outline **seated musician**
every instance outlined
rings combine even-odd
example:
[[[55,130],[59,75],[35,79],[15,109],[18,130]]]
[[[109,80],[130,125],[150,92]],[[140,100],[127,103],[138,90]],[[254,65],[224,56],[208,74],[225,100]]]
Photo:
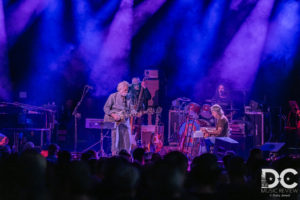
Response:
[[[128,94],[129,82],[123,81],[118,84],[117,88],[117,92],[110,95],[106,102],[104,106],[104,113],[105,111],[104,121],[113,122],[117,122],[117,128],[111,131],[111,142],[112,140],[111,149],[112,155],[117,155],[118,152],[123,149],[127,150],[127,152],[130,152],[131,145],[130,136],[131,135],[130,130],[130,125],[128,117],[125,115],[131,114],[135,112],[132,105],[130,100],[127,95]]]
[[[223,109],[230,109],[231,107],[231,98],[228,90],[223,84],[219,84],[213,97],[212,96],[212,101],[214,104],[218,104],[218,105],[222,106]]]
[[[228,102],[230,98],[229,95],[228,91],[226,89],[225,91],[225,86],[223,84],[219,84],[214,95],[212,99],[216,101],[217,102],[224,102],[224,103]]]
[[[228,120],[223,111],[220,105],[216,104],[211,107],[211,111],[214,118],[217,120],[216,127],[215,129],[201,128],[206,138],[205,141],[207,152],[210,152],[210,147],[214,145],[215,141],[215,137],[225,137],[229,136],[229,129]]]

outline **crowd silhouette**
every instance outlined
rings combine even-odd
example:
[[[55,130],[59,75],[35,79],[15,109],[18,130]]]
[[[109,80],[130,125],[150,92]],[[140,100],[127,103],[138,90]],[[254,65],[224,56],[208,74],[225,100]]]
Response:
[[[163,156],[157,153],[149,153],[141,148],[137,148],[130,154],[124,150],[120,151],[118,156],[110,157],[98,157],[96,152],[92,150],[83,153],[79,159],[73,159],[70,152],[59,149],[59,145],[51,144],[48,148],[48,156],[44,157],[35,149],[29,145],[22,152],[12,153],[8,146],[1,147],[0,156],[0,199],[33,200],[64,200],[68,199],[83,200],[151,200],[163,199],[178,200],[216,200],[223,199],[227,200],[256,199],[272,199],[269,195],[261,192],[261,168],[273,168],[279,170],[289,168],[300,169],[299,158],[293,158],[286,156],[276,160],[265,160],[260,149],[252,149],[249,157],[246,161],[232,152],[227,152],[221,161],[213,154],[206,153],[199,156],[190,161],[184,154],[178,151],[172,151]]]

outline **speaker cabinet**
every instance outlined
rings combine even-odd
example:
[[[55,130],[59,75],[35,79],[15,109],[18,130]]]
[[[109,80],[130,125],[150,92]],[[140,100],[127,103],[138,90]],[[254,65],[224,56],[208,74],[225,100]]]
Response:
[[[227,137],[216,137],[215,140],[215,152],[217,155],[224,156],[225,152],[228,151],[232,151],[236,152],[238,151],[239,143],[235,140],[231,138]]]
[[[264,144],[264,113],[262,112],[245,112],[246,129],[247,135],[253,135],[254,141],[254,145],[256,146],[260,146]]]
[[[261,146],[261,150],[264,151],[270,152],[277,153],[284,147],[285,143],[265,143],[265,144]]]
[[[178,133],[181,125],[183,124],[185,120],[185,116],[184,111],[169,110],[168,125],[168,140],[169,144],[174,144],[174,145],[179,143],[179,137]]]

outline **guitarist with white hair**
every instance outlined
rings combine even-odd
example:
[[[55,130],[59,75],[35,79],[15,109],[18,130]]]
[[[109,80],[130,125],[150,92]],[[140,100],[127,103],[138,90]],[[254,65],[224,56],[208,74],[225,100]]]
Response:
[[[104,106],[104,113],[105,111],[104,121],[112,122],[116,122],[117,127],[111,131],[111,140],[112,142],[111,147],[111,151],[113,156],[117,154],[120,150],[124,149],[130,152],[131,145],[130,136],[131,135],[130,130],[129,116],[132,114],[136,114],[136,112],[133,108],[131,101],[128,96],[129,82],[123,81],[118,84],[117,88],[117,92],[110,95],[106,102]]]

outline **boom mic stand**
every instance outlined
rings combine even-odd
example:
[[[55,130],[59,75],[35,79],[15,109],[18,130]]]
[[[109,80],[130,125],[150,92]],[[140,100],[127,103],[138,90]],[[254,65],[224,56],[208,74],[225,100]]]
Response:
[[[82,114],[78,113],[78,109],[87,93],[88,93],[89,89],[91,89],[90,87],[86,86],[84,86],[84,87],[81,98],[80,99],[77,103],[72,113],[72,114],[74,117],[74,152],[77,152],[77,139],[78,135],[77,120],[80,119],[81,115]]]

